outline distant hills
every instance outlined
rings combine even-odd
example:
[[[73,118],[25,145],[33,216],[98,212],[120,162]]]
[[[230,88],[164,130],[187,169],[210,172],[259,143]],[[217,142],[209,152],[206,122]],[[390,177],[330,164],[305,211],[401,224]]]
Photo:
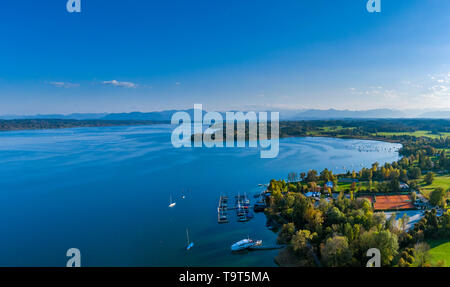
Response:
[[[153,121],[170,121],[173,114],[180,110],[165,110],[167,111],[153,112],[147,112],[145,113],[141,112],[121,113],[115,113],[109,114],[101,118],[107,120],[130,120]],[[188,113],[193,120],[194,114],[194,109],[182,110]]]
[[[311,109],[305,110],[280,110],[280,120],[303,120],[336,119],[369,119],[392,118],[439,118],[450,119],[450,111],[404,111],[389,109],[376,109],[360,111],[356,110],[343,110],[331,109],[325,110]],[[61,114],[34,115],[30,116],[6,115],[0,117],[0,119],[6,120],[17,119],[54,119],[77,120],[97,120],[120,121],[170,121],[173,114],[179,111],[186,111],[193,120],[194,109],[188,109],[186,110],[170,110],[150,112],[111,113],[77,113],[65,115]]]
[[[426,112],[419,115],[418,117],[423,118],[441,118],[446,119],[450,118],[450,111],[434,111],[432,112]]]
[[[294,120],[311,119],[342,119],[349,118],[347,119],[355,118],[353,119],[370,118],[403,118],[408,116],[404,112],[396,110],[384,109],[377,109],[362,111],[340,110],[333,109],[323,110],[312,109],[308,110],[300,111],[296,114],[291,114],[284,119]],[[279,114],[283,117],[282,113]]]
[[[108,115],[107,113],[76,113],[72,114],[65,115],[61,114],[48,114],[40,115],[42,114],[34,115],[0,115],[0,119],[5,120],[11,120],[15,119],[19,120],[26,119],[54,119],[77,120],[94,120],[101,119]]]

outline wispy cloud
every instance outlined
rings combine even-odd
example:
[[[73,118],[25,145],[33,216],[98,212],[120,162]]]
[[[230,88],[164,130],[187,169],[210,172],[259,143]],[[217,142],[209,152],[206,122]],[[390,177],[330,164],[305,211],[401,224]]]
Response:
[[[119,81],[115,80],[110,80],[112,81],[103,81],[102,84],[110,86],[118,87],[129,88],[136,88],[138,85],[134,83],[130,82]]]
[[[47,84],[49,84],[55,87],[62,88],[69,88],[78,87],[81,85],[74,83],[66,82],[62,82],[52,81]]]
[[[421,95],[426,100],[428,104],[434,105],[438,105],[442,108],[450,108],[450,72],[445,74],[441,74],[429,75],[431,81],[431,85],[427,88],[426,92]]]

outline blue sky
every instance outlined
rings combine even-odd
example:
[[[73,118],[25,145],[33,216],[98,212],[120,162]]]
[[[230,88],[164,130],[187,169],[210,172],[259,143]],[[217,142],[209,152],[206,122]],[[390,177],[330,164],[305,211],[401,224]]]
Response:
[[[374,14],[366,12],[366,0],[288,0],[280,1],[226,0],[170,0],[158,1],[126,0],[82,0],[82,13],[66,13],[66,0],[24,0],[3,2],[0,9],[0,114],[151,111],[175,108],[192,108],[195,102],[210,110],[243,109],[273,109],[327,108],[350,109],[392,108],[408,109],[425,108],[450,109],[450,0],[381,0],[383,12]]]

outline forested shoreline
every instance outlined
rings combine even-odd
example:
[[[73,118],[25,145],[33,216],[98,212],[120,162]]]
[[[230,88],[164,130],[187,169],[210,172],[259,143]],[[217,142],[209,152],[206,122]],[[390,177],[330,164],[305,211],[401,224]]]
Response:
[[[20,119],[16,120],[0,120],[0,131],[34,130],[51,129],[77,128],[84,127],[104,127],[119,126],[142,125],[146,125],[163,123],[165,122],[149,121],[133,121],[111,120],[80,120],[58,119]]]

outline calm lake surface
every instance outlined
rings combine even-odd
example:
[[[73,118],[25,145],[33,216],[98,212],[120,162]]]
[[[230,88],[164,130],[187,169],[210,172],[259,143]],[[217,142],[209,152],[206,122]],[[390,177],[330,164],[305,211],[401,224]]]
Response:
[[[398,144],[370,141],[323,138],[298,138],[280,139],[280,155],[274,159],[261,159],[257,149],[244,148],[216,149],[199,148],[191,149],[174,149],[170,141],[171,125],[156,125],[152,126],[85,128],[57,130],[7,132],[0,134],[0,266],[66,266],[66,251],[73,247],[81,249],[82,266],[275,266],[273,259],[279,251],[256,251],[240,254],[231,254],[230,244],[248,236],[263,240],[265,244],[275,243],[276,235],[265,227],[266,221],[264,214],[260,213],[247,223],[237,223],[235,214],[230,217],[230,224],[217,225],[217,206],[220,194],[231,196],[246,192],[253,200],[253,195],[261,190],[260,183],[267,183],[273,178],[279,179],[286,178],[288,173],[328,168],[336,172],[343,172],[343,168],[359,170],[363,166],[369,167],[375,161],[382,163],[398,160]],[[187,226],[195,246],[190,252],[185,252]],[[175,208],[168,208],[170,194],[176,202]]]

